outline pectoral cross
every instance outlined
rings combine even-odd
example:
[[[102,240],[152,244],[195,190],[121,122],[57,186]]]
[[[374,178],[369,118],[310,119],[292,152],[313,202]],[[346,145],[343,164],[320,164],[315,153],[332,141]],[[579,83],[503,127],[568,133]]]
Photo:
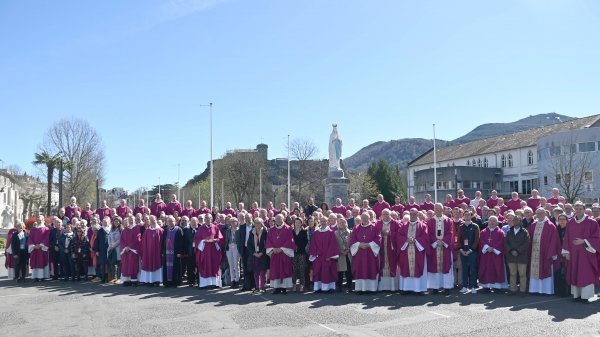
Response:
[[[366,240],[366,234],[363,234],[363,240]]]

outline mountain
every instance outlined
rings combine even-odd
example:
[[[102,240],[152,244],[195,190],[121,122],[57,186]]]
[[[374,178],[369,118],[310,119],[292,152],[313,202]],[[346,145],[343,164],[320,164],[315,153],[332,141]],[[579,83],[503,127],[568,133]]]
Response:
[[[353,155],[343,160],[344,167],[351,171],[366,171],[372,163],[382,158],[387,160],[390,164],[395,165],[400,164],[401,168],[405,167],[407,162],[415,158],[432,147],[432,140],[420,138],[408,138],[404,139],[387,141],[388,142],[381,141],[371,144],[363,148]],[[435,145],[442,145],[447,142],[441,140],[437,140]]]
[[[467,134],[452,141],[452,144],[459,144],[500,135],[513,133],[537,127],[549,125],[568,121],[575,118],[554,113],[547,113],[530,116],[511,123],[489,123],[478,126]]]
[[[413,160],[432,147],[432,143],[431,139],[416,138],[405,138],[405,139],[386,141],[388,142],[381,141],[371,144],[363,148],[351,156],[343,160],[344,167],[350,171],[366,171],[371,164],[380,159],[385,159],[392,165],[398,165],[402,168],[406,167],[406,163]],[[468,133],[450,142],[438,139],[436,145],[440,147],[456,144],[465,143],[504,134],[509,134],[541,126],[549,125],[568,121],[575,118],[554,113],[547,113],[530,116],[511,123],[493,123],[483,124],[477,127]]]

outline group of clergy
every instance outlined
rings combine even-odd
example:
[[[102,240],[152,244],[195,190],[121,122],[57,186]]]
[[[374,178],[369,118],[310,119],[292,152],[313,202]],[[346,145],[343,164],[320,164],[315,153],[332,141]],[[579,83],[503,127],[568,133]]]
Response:
[[[42,215],[28,232],[21,223],[9,233],[7,263],[10,276],[22,281],[25,273],[23,265],[28,261],[33,280],[40,281],[50,277],[51,231],[64,232],[62,225],[94,241],[114,222],[122,223],[119,242],[120,282],[126,286],[142,284],[179,287],[187,275],[187,284],[203,289],[223,287],[223,261],[227,261],[231,287],[238,288],[242,271],[243,289],[265,292],[267,281],[276,294],[284,294],[296,285],[297,266],[309,265],[312,288],[315,292],[332,292],[341,288],[340,278],[348,267],[355,286],[349,285],[348,290],[363,293],[381,291],[447,293],[457,287],[461,293],[493,292],[554,294],[556,285],[562,282],[570,286],[570,292],[577,301],[586,302],[595,295],[595,286],[600,286],[600,228],[596,218],[600,217],[600,206],[596,204],[588,211],[580,201],[570,205],[555,188],[550,199],[541,198],[535,190],[527,201],[521,200],[515,191],[506,203],[495,191],[487,201],[478,191],[472,201],[460,189],[454,199],[450,194],[444,203],[434,203],[428,194],[420,205],[411,196],[405,205],[397,197],[394,205],[388,204],[380,194],[372,207],[366,199],[359,208],[352,199],[345,206],[339,198],[331,208],[326,203],[317,208],[312,197],[303,209],[295,202],[290,212],[284,202],[278,210],[270,203],[264,210],[254,203],[248,211],[241,202],[235,210],[229,201],[222,210],[208,208],[204,200],[196,210],[190,200],[182,207],[175,194],[167,204],[158,193],[149,208],[141,198],[132,211],[123,199],[117,208],[109,208],[105,202],[94,212],[88,202],[83,210],[77,205],[75,197],[47,226]],[[89,263],[95,274],[104,273],[108,248],[92,244]],[[298,239],[298,230],[308,231],[307,245]],[[82,249],[79,244],[68,251],[75,260]],[[307,261],[300,263],[293,257],[305,251]],[[535,214],[529,222],[526,215]]]

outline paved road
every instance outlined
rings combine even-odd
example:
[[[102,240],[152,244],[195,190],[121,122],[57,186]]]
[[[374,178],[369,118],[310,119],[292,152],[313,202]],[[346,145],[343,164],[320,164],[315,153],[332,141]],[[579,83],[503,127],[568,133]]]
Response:
[[[397,336],[401,335],[454,336],[600,336],[600,301],[585,305],[563,298],[540,296],[513,297],[490,294],[464,295],[453,293],[447,297],[440,295],[425,296],[386,294],[366,296],[344,294],[326,295],[305,294],[271,295],[251,295],[230,290],[202,291],[185,287],[177,289],[149,288],[125,288],[121,286],[57,281],[19,285],[6,279],[6,271],[1,267],[0,278],[0,330],[4,336],[77,336],[93,334],[99,336],[230,336],[243,334],[253,336]]]

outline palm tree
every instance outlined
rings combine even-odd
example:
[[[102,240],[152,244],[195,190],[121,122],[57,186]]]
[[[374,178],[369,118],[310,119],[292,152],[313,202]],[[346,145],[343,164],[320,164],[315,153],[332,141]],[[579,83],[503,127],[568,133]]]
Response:
[[[59,173],[59,205],[61,208],[64,203],[63,202],[63,181],[64,173],[65,171],[69,171],[73,169],[73,164],[66,159],[61,157],[58,158],[57,166]]]
[[[40,153],[35,153],[35,161],[33,161],[33,165],[42,165],[46,166],[47,170],[47,214],[45,215],[50,215],[52,206],[51,201],[52,189],[53,185],[54,171],[59,164],[60,158],[58,155],[50,155],[48,152],[44,151]]]

